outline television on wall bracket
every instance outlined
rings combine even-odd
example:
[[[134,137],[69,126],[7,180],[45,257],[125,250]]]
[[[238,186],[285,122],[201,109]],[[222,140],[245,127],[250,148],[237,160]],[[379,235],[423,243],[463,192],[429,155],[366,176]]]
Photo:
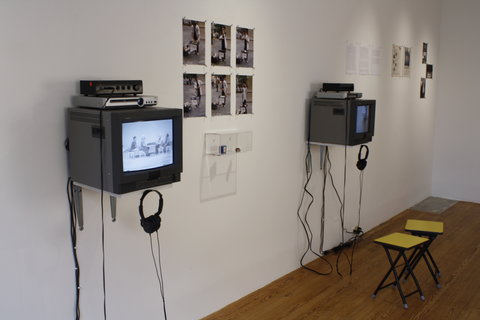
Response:
[[[309,143],[318,144],[327,144],[352,146],[371,142],[374,135],[375,123],[375,114],[376,100],[350,99],[332,99],[312,98],[309,113]]]

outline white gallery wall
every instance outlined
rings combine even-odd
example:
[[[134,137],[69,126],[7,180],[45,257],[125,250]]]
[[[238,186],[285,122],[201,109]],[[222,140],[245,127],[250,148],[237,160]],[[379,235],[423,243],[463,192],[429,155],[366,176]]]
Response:
[[[63,146],[66,135],[66,109],[71,106],[71,96],[79,93],[78,81],[82,79],[143,79],[145,93],[159,95],[159,107],[182,107],[182,17],[255,28],[254,115],[188,119],[184,121],[184,170],[181,182],[157,188],[163,194],[165,202],[160,235],[167,307],[170,319],[198,319],[296,269],[306,244],[296,213],[304,183],[305,123],[308,100],[323,82],[353,82],[364,97],[377,100],[376,129],[365,174],[361,226],[368,230],[431,194],[435,99],[441,68],[427,84],[427,99],[419,99],[420,78],[424,76],[425,66],[421,64],[422,42],[429,43],[428,61],[438,67],[440,2],[433,0],[252,1],[115,1],[5,0],[0,2],[0,103],[3,115],[0,130],[4,143],[0,158],[0,173],[3,183],[0,194],[2,221],[0,225],[0,309],[3,317],[10,319],[70,319],[74,317],[74,270],[70,245],[68,204],[65,190],[68,175],[66,151]],[[107,310],[108,319],[148,319],[161,313],[161,302],[147,235],[140,229],[137,208],[141,192],[135,192],[119,198],[116,223],[110,222],[108,200],[105,206],[105,231]],[[253,130],[253,151],[237,154],[237,185],[235,194],[207,201],[200,200],[200,184],[204,162],[204,132],[224,129]],[[98,193],[86,190],[84,194],[85,230],[78,233],[78,247],[81,270],[81,310],[83,319],[103,319],[103,311],[100,198]],[[383,48],[380,76],[345,75],[345,50],[347,42],[365,43]],[[347,148],[346,227],[351,229],[357,221],[359,187],[356,163],[358,147]],[[322,186],[318,146],[313,148],[313,176],[310,187],[315,196],[310,218],[317,249]],[[392,43],[412,47],[410,78],[390,77]],[[336,197],[331,187],[327,191],[326,248],[337,245],[341,238]],[[343,189],[344,147],[333,147],[331,156],[337,187]],[[154,212],[153,200],[145,205]]]
[[[435,125],[433,179],[433,194],[439,196],[453,199],[480,202],[480,135],[478,131],[480,116],[480,103],[475,95],[479,88],[479,82],[477,77],[480,72],[480,64],[478,60],[480,53],[480,39],[477,32],[480,28],[480,22],[477,17],[480,12],[480,2],[473,0],[450,1],[446,0],[442,2],[442,14],[440,50],[438,72],[434,71],[439,78],[437,96],[437,107]]]

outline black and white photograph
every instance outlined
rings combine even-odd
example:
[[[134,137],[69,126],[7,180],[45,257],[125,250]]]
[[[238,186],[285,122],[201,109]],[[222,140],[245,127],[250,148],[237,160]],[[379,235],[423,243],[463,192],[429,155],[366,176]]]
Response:
[[[237,27],[236,30],[236,67],[242,67],[253,68],[254,64],[254,30],[252,29]]]
[[[231,26],[224,25],[215,23],[211,23],[211,62],[212,66],[231,66]]]
[[[392,77],[401,77],[402,75],[402,66],[403,68],[402,59],[402,47],[394,44],[392,47]]]
[[[183,19],[182,25],[183,33],[183,64],[200,65],[205,65],[205,22],[201,21],[191,20],[187,19]]]
[[[235,106],[236,114],[253,114],[253,98],[252,100],[253,92],[253,76],[237,75],[236,78],[236,101]]]
[[[421,78],[420,93],[420,98],[423,99],[425,98],[426,94],[426,78]]]
[[[431,79],[433,78],[433,65],[431,64],[427,64],[426,67],[426,78]]]
[[[205,86],[205,74],[197,74],[185,73],[183,76],[183,101],[184,116],[185,118],[192,117],[206,117]]]
[[[405,77],[410,77],[410,64],[411,48],[408,47],[404,47],[403,49],[404,53],[403,62],[403,67],[402,76]]]
[[[123,171],[128,172],[144,170],[173,164],[173,152],[172,148],[173,128],[173,119],[165,119],[163,120],[141,121],[122,123],[122,139],[123,161]]]
[[[429,44],[424,42],[423,44],[422,55],[422,64],[426,64],[427,62],[428,45]]]
[[[231,101],[230,89],[231,79],[230,75],[212,74],[211,79],[211,95],[212,99],[211,108],[211,112],[212,116],[231,115],[231,106],[230,99]]]

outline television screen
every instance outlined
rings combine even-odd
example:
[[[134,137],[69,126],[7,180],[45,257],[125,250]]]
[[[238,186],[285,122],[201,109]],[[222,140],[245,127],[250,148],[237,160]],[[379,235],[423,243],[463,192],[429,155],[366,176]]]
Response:
[[[123,172],[129,172],[149,169],[172,165],[173,163],[173,147],[172,143],[173,135],[173,119],[165,119],[163,120],[157,120],[128,122],[122,123],[122,140],[123,162]]]
[[[356,121],[356,133],[367,133],[369,128],[369,106],[367,105],[359,105],[361,106],[357,106]]]

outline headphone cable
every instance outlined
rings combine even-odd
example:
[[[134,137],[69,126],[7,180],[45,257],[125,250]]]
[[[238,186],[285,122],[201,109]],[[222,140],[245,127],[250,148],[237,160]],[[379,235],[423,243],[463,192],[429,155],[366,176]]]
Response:
[[[106,303],[106,285],[105,262],[105,237],[104,214],[104,186],[103,163],[103,139],[105,133],[103,129],[103,107],[100,111],[100,120],[99,118],[100,124],[100,184],[101,188],[100,192],[101,202],[101,235],[102,257],[102,277],[103,299],[103,309],[104,319],[107,320]]]
[[[159,241],[158,231],[156,231],[157,244],[158,252],[158,265],[157,267],[157,262],[155,258],[152,241],[152,237],[150,232],[149,234],[150,246],[153,260],[159,285],[160,292],[163,306],[164,319],[167,320],[166,305],[165,301],[164,284],[162,271],[161,262],[160,242]]]

